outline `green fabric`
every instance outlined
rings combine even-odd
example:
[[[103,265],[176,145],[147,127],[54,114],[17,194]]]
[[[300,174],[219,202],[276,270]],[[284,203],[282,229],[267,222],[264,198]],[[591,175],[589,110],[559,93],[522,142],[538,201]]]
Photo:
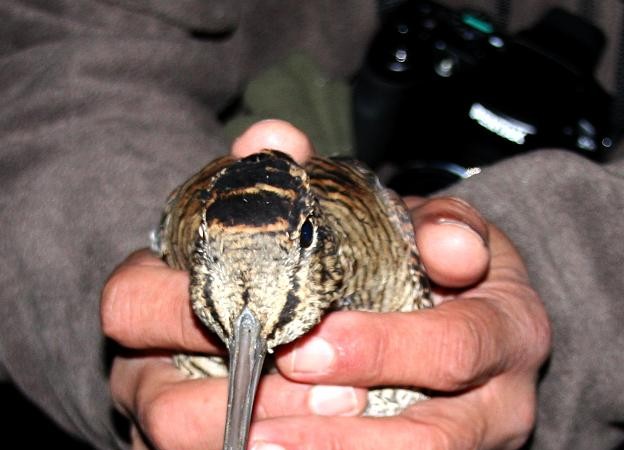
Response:
[[[334,80],[327,77],[313,59],[303,54],[298,53],[291,56],[280,63],[266,70],[249,83],[243,95],[241,111],[225,124],[225,132],[228,138],[232,140],[239,135],[254,122],[269,118],[273,118],[287,120],[306,133],[310,138],[319,154],[327,156],[349,156],[353,155],[351,115],[351,89],[347,82]]]

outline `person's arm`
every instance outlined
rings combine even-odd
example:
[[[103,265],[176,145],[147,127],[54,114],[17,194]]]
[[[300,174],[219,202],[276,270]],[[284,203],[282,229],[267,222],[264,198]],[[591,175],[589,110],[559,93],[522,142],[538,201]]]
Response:
[[[166,196],[178,183],[226,149],[217,116],[253,74],[291,52],[305,48],[337,74],[345,74],[355,69],[364,37],[373,23],[372,5],[359,9],[350,0],[329,5],[313,1],[274,5],[268,2],[190,1],[181,2],[85,1],[60,0],[52,2],[7,0],[0,2],[1,31],[0,38],[0,223],[3,232],[0,241],[0,375],[14,384],[64,429],[100,448],[122,447],[115,425],[107,380],[110,355],[99,325],[99,297],[103,284],[115,265],[134,249],[148,245],[150,230],[157,226]]]
[[[250,445],[278,445],[286,449],[299,447],[303,441],[308,448],[412,448],[415,441],[431,448],[514,448],[526,440],[534,424],[536,375],[549,350],[549,326],[543,306],[529,285],[524,265],[509,241],[463,201],[445,198],[421,203],[412,212],[424,263],[436,284],[449,288],[434,309],[412,313],[371,314],[354,312],[332,312],[310,335],[278,352],[278,373],[265,377],[261,383]],[[125,346],[136,350],[115,360],[111,380],[112,392],[122,412],[134,419],[134,448],[144,448],[144,437],[160,448],[217,448],[221,447],[227,391],[225,379],[187,380],[161,350],[219,352],[214,340],[195,324],[188,300],[188,274],[170,269],[154,256],[143,252],[128,258],[109,279],[102,297],[102,320],[105,333]],[[364,388],[380,385],[407,385],[439,390],[447,394],[412,406],[400,416],[382,419],[359,418],[365,402]],[[291,136],[297,131],[276,122],[259,123],[235,143],[234,155],[263,148],[279,134]],[[312,150],[304,136],[282,139],[280,148],[303,160]]]

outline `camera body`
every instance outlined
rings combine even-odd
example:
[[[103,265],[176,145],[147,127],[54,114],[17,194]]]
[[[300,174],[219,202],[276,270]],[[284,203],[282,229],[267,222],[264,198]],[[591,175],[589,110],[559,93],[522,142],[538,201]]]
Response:
[[[534,26],[511,37],[502,33],[484,13],[472,10],[452,10],[430,1],[410,1],[402,4],[388,14],[371,44],[364,64],[354,83],[353,105],[356,155],[374,168],[389,162],[401,169],[391,177],[402,186],[393,186],[403,193],[426,194],[477,171],[476,169],[502,159],[538,148],[564,148],[598,161],[605,160],[613,146],[610,118],[610,97],[593,78],[593,72],[605,43],[604,35],[592,25],[562,10],[551,10]]]

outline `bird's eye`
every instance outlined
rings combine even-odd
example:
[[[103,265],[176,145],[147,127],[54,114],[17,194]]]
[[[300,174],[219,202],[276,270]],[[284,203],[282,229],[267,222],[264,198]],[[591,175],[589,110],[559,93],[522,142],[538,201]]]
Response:
[[[304,221],[301,227],[300,232],[300,246],[303,248],[308,248],[312,244],[314,236],[314,228],[309,218]]]

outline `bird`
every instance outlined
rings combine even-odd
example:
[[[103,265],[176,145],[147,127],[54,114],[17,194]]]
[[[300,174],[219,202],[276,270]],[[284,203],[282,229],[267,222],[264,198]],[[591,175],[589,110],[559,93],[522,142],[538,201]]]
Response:
[[[266,354],[302,336],[319,323],[324,315],[336,310],[358,310],[378,312],[407,311],[432,307],[430,284],[420,259],[408,210],[398,195],[383,186],[374,172],[355,159],[314,156],[300,165],[287,154],[275,149],[267,149],[241,159],[224,156],[211,162],[172,192],[168,199],[152,245],[170,267],[190,272],[190,299],[193,311],[201,322],[222,340],[229,353],[229,361],[217,356],[179,354],[174,357],[175,364],[190,377],[229,376],[228,403],[224,448],[230,450],[246,448],[254,397]],[[426,395],[409,387],[383,387],[370,389],[365,416],[395,415]]]

